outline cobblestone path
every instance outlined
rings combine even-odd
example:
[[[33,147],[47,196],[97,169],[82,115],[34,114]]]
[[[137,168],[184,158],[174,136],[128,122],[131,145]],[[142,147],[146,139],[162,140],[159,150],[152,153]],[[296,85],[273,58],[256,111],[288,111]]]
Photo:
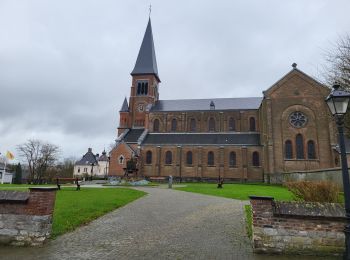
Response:
[[[75,259],[180,259],[301,259],[300,257],[263,256],[253,255],[251,246],[245,232],[245,226],[243,208],[244,202],[235,200],[165,189],[159,188],[138,188],[149,194],[134,202],[114,211],[71,233],[63,235],[40,248],[16,248],[4,247],[0,248],[0,259],[33,259],[37,260],[42,259]],[[302,259],[316,259],[303,257]]]

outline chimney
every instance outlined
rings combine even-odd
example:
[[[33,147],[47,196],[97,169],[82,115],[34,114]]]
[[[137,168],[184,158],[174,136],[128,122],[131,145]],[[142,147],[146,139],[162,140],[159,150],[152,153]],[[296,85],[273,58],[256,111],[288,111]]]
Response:
[[[88,152],[92,152],[92,148],[88,148]]]

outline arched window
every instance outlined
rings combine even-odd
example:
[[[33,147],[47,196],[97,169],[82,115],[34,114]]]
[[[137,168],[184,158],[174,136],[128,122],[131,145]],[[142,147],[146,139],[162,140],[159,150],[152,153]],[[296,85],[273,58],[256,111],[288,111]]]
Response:
[[[159,132],[159,120],[157,119],[155,119],[153,123],[153,131],[155,132]]]
[[[307,144],[308,154],[308,159],[316,159],[315,145],[314,141],[310,140],[309,140]]]
[[[193,118],[191,118],[190,121],[190,132],[195,132],[196,130],[196,120]]]
[[[167,151],[165,155],[165,164],[172,164],[172,152],[171,151]]]
[[[288,139],[285,143],[285,158],[288,159],[292,159],[293,157],[293,151],[292,142],[289,140]]]
[[[192,165],[193,161],[192,159],[193,155],[192,157],[192,152],[190,151],[189,150],[186,154],[186,164],[188,165]]]
[[[236,165],[236,153],[234,152],[230,152],[229,157],[229,166],[231,167],[235,167]]]
[[[146,154],[146,164],[152,164],[152,152],[151,151],[147,151]]]
[[[296,137],[296,159],[303,159],[305,158],[304,155],[303,137],[301,134],[297,134]]]
[[[213,166],[214,164],[214,154],[211,150],[209,153],[208,151],[208,155],[207,162],[208,166]]]
[[[234,118],[231,117],[229,120],[229,125],[228,130],[231,131],[235,131],[235,122]]]
[[[148,82],[146,81],[138,81],[137,84],[137,95],[147,95],[148,93]]]
[[[119,164],[123,164],[124,162],[124,156],[122,155],[120,155],[118,159],[119,163]]]
[[[254,117],[250,117],[249,122],[249,130],[252,131],[256,131],[255,117],[254,119]]]
[[[209,120],[208,129],[210,131],[215,131],[215,119],[211,117]]]
[[[254,153],[253,151],[252,158],[252,162],[253,166],[260,166],[260,163],[259,154],[256,150]]]
[[[177,120],[174,118],[173,117],[171,124],[171,131],[175,132],[177,128]]]

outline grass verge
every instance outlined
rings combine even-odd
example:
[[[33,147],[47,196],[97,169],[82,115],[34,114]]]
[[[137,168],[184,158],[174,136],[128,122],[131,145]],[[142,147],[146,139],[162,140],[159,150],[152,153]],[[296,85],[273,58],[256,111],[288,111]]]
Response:
[[[248,200],[250,195],[263,196],[270,196],[277,200],[289,201],[293,200],[293,194],[286,188],[282,186],[275,185],[257,184],[224,184],[222,189],[217,189],[217,184],[199,183],[186,183],[186,187],[179,187],[175,189],[178,190],[199,193],[203,194],[223,197],[242,200]]]
[[[79,191],[75,191],[75,187],[64,187],[57,191],[56,196],[55,206],[53,220],[52,233],[51,237],[54,238],[60,235],[73,230],[82,225],[86,224],[99,217],[113,210],[123,206],[145,195],[146,193],[136,190],[124,188],[83,188]],[[26,191],[31,187],[38,187],[38,185],[0,185],[0,190],[13,190]],[[42,185],[46,187],[50,185]]]
[[[80,191],[75,191],[75,188],[62,188],[57,194],[53,219],[52,239],[64,233],[71,231],[80,226],[86,224],[99,217],[115,209],[123,206],[147,194],[141,191],[140,191],[123,188],[87,188]]]
[[[246,224],[246,228],[247,234],[250,239],[252,239],[252,210],[250,205],[245,205],[244,207]]]

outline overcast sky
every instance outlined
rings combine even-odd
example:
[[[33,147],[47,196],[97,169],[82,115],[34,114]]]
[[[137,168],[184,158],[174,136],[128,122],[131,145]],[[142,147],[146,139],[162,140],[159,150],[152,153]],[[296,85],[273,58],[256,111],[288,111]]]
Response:
[[[131,0],[126,1],[106,0],[55,0],[38,1],[0,0],[0,151],[3,155],[8,150],[17,153],[15,146],[35,137],[61,146],[61,157],[81,157],[89,147],[100,153],[115,140],[119,117],[118,112],[125,96],[129,97],[131,78],[130,73],[135,63],[148,19],[149,1]],[[205,98],[262,96],[262,92],[288,72],[293,62],[298,63],[298,68],[312,76],[317,76],[324,63],[324,53],[340,36],[350,33],[350,1],[321,0],[265,1],[260,0],[194,1],[189,0],[167,1],[152,1],[151,17],[160,79],[160,99]]]

